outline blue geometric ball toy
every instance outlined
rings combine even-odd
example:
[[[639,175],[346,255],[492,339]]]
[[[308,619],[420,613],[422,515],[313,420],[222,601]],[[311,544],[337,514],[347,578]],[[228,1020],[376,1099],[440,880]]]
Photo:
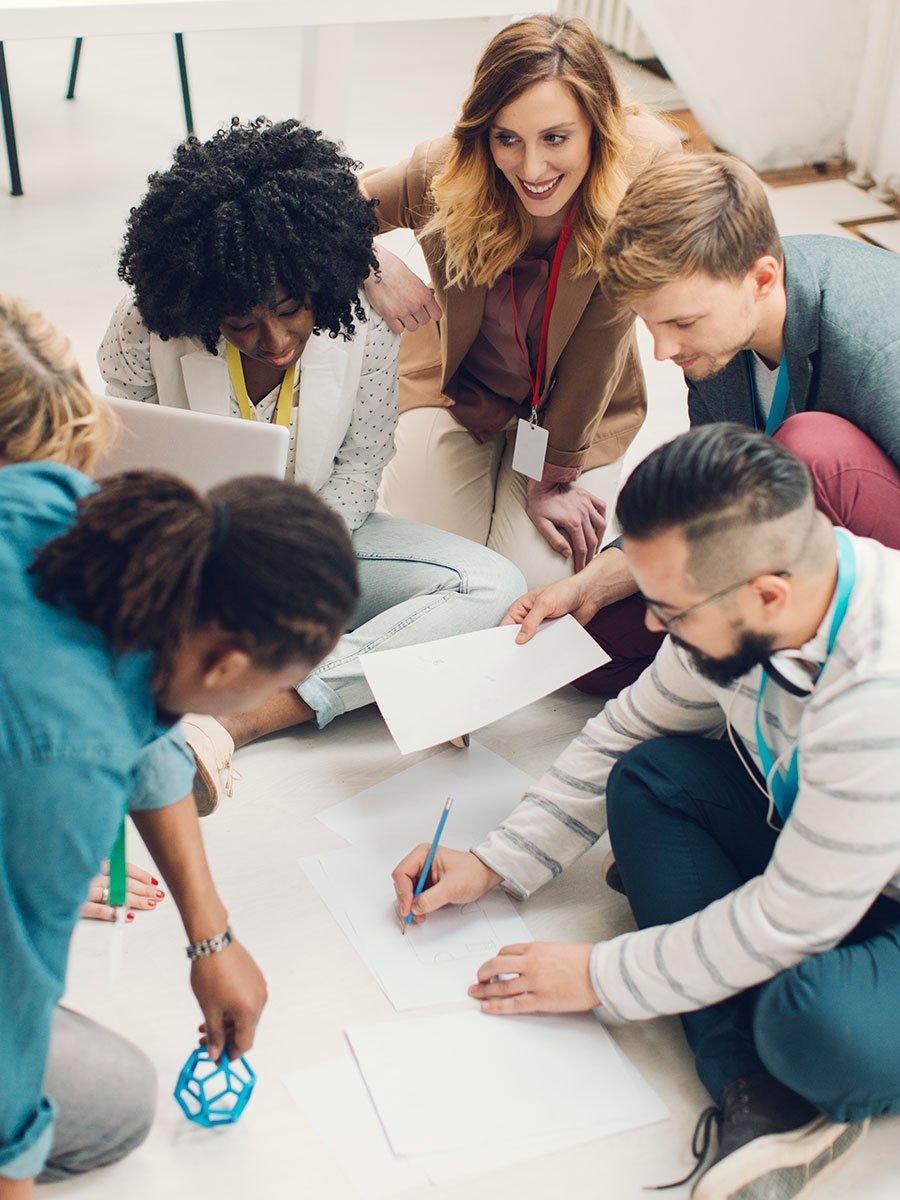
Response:
[[[208,1128],[235,1123],[240,1117],[250,1098],[256,1079],[255,1073],[243,1057],[229,1063],[226,1049],[219,1064],[212,1060],[204,1047],[198,1047],[191,1055],[180,1073],[174,1092],[175,1098],[189,1120]]]

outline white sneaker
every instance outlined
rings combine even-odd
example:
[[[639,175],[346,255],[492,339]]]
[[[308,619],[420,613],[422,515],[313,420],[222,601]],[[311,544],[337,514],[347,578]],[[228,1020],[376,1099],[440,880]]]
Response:
[[[234,742],[227,730],[211,716],[190,713],[182,717],[181,726],[187,742],[194,754],[197,766],[193,788],[198,814],[202,817],[210,814],[217,809],[223,790],[230,798],[233,794],[233,783],[242,778],[232,765]]]

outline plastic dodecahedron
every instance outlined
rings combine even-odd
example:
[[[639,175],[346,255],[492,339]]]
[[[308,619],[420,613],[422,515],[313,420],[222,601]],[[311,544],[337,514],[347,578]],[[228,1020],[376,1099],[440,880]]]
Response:
[[[191,1054],[180,1074],[173,1094],[188,1119],[206,1127],[212,1127],[234,1123],[239,1119],[251,1095],[256,1079],[255,1073],[243,1057],[230,1062],[224,1052],[220,1064],[214,1062],[203,1047],[199,1047]]]

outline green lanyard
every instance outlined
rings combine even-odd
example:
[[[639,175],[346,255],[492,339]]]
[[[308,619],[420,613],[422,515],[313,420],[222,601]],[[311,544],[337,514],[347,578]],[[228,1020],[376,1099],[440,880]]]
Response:
[[[126,903],[127,893],[127,873],[125,847],[126,834],[125,823],[128,807],[126,802],[124,809],[122,819],[116,840],[110,856],[110,865],[109,869],[110,883],[108,902],[110,907],[120,907]]]

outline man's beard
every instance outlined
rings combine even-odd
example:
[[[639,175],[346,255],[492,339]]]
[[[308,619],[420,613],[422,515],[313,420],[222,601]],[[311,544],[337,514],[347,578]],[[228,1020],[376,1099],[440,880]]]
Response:
[[[697,671],[716,685],[725,687],[767,660],[774,649],[774,636],[745,630],[740,635],[737,649],[732,654],[721,657],[714,657],[701,652],[674,635],[670,635],[675,643],[687,651]]]
[[[757,330],[753,328],[742,341],[713,355],[709,354],[701,354],[697,365],[684,371],[686,379],[704,382],[722,373],[726,368],[741,352],[748,350]]]

